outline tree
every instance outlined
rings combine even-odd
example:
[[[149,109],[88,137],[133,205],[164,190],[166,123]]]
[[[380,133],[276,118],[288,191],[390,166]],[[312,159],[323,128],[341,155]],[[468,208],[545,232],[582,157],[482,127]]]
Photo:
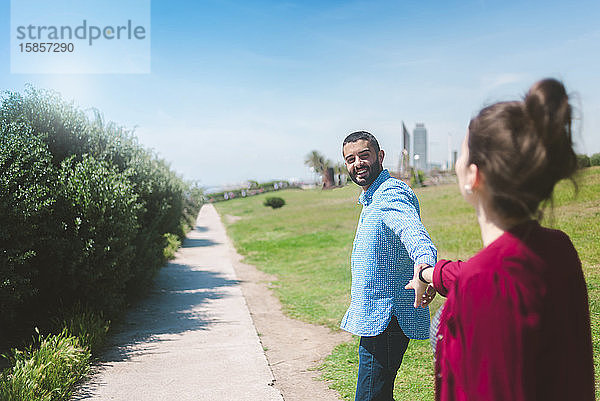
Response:
[[[577,157],[578,164],[579,168],[584,168],[589,167],[591,166],[590,157],[584,154],[578,154]]]
[[[323,188],[327,189],[334,186],[333,177],[333,172],[328,170],[331,168],[332,163],[316,150],[314,150],[306,156],[305,160],[305,164],[314,170],[316,174],[321,174],[323,181]]]
[[[305,165],[306,165],[314,169],[315,172],[319,174],[323,174],[329,166],[330,162],[321,154],[318,151],[314,150],[306,156],[305,161]]]

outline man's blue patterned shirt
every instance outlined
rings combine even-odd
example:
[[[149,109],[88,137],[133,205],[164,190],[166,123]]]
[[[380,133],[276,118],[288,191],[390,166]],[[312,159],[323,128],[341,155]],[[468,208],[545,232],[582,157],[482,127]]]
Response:
[[[361,193],[359,201],[363,206],[354,241],[351,259],[352,277],[351,300],[350,306],[341,323],[341,328],[358,336],[376,336],[384,331],[393,315],[397,317],[400,327],[409,338],[418,339],[428,339],[429,323],[429,308],[414,308],[414,290],[404,288],[413,277],[414,265],[424,263],[434,266],[437,259],[437,251],[421,221],[418,200],[411,188],[403,182],[390,176],[388,170],[383,170],[367,191]]]

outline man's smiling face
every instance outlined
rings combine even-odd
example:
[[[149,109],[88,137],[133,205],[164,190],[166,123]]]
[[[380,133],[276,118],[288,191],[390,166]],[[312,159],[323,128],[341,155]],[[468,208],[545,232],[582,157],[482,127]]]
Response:
[[[382,163],[384,154],[381,149],[378,153],[373,145],[366,140],[361,139],[354,142],[348,142],[343,147],[343,155],[346,167],[348,171],[349,175],[353,182],[367,190],[370,185],[376,180],[382,170]]]

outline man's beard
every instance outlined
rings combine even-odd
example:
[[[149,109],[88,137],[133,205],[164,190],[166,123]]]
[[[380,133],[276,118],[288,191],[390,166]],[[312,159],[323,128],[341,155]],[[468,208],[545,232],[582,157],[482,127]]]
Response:
[[[368,168],[369,175],[363,180],[358,180],[356,171],[353,173],[349,172],[350,177],[353,182],[362,187],[369,186],[375,181],[383,169],[378,157],[376,162]]]

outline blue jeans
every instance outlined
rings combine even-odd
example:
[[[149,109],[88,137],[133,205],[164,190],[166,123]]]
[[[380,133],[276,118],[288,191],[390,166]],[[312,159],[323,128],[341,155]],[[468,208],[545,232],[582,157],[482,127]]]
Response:
[[[393,389],[396,376],[409,342],[409,338],[404,333],[401,329],[395,316],[393,316],[388,326],[383,333],[373,337],[361,337],[359,349],[359,369],[355,401],[393,401]]]

